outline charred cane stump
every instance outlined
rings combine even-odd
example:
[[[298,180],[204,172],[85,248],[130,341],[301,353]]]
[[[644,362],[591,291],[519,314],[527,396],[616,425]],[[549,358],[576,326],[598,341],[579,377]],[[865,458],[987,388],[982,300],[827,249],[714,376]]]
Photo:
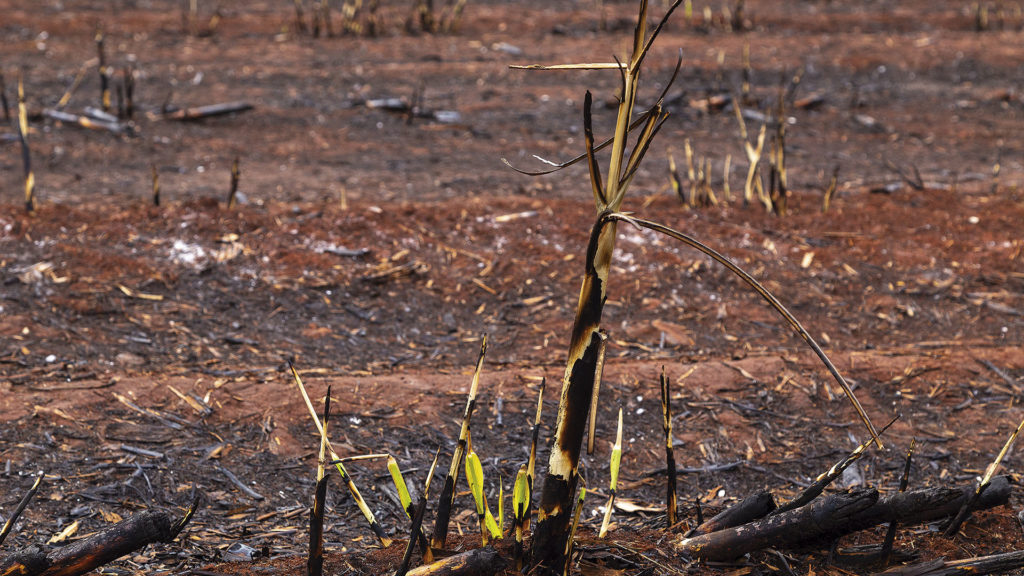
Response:
[[[676,545],[677,550],[692,557],[715,561],[727,561],[752,551],[767,547],[781,548],[792,547],[825,539],[832,539],[886,522],[897,520],[902,526],[936,520],[953,515],[975,493],[972,486],[956,488],[934,488],[898,493],[879,500],[876,489],[862,489],[847,493],[831,495],[794,510],[740,526],[681,540]],[[1005,476],[993,478],[991,485],[983,492],[976,505],[976,509],[990,508],[1007,503],[1011,489]]]

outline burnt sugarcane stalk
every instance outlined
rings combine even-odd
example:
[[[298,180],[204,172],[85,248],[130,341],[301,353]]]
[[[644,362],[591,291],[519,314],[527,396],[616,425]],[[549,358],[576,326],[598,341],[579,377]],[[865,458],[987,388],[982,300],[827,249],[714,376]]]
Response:
[[[480,351],[465,408],[458,442],[440,496],[432,538],[432,547],[443,549],[446,542],[452,507],[455,499],[455,487],[460,467],[466,451],[467,441],[471,419],[475,406],[483,363],[487,347],[487,336],[483,335]]]
[[[47,556],[48,567],[40,576],[78,576],[110,562],[151,543],[160,542],[168,543],[174,540],[191,518],[198,505],[198,498],[186,511],[182,518],[174,522],[169,515],[160,511],[146,511],[132,516],[91,536],[50,552]]]
[[[100,77],[101,89],[101,107],[104,112],[109,112],[111,108],[111,97],[109,84],[110,74],[106,61],[104,45],[104,35],[102,31],[98,30],[95,36],[95,40],[97,47],[99,65],[98,69]]]
[[[28,143],[28,119],[27,108],[25,100],[23,78],[19,74],[18,85],[18,116],[19,140],[21,145],[23,165],[25,176],[25,207],[27,212],[32,213],[36,209],[35,186],[35,179],[31,164],[30,150]]]
[[[160,193],[159,176],[157,168],[155,164],[151,164],[152,195],[152,202],[154,206],[159,207],[160,205]]]
[[[665,449],[668,481],[666,494],[667,526],[670,528],[676,524],[677,520],[676,468],[673,448],[672,419],[670,397],[670,385],[663,365],[660,377],[662,412],[663,418],[663,429],[665,436]]]
[[[0,72],[0,107],[2,110],[4,122],[10,122],[10,110],[6,92],[6,86],[2,72]]]
[[[316,476],[314,503],[310,511],[309,552],[307,563],[307,576],[322,576],[323,572],[324,553],[323,527],[328,480],[325,473],[328,438],[327,434],[330,411],[331,388],[329,385],[324,402],[324,415],[321,430],[321,441]]]

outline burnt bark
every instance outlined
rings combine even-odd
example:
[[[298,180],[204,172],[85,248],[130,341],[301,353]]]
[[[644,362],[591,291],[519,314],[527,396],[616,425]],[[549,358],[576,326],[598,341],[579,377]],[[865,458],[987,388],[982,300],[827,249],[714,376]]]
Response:
[[[730,560],[756,550],[768,547],[785,548],[810,540],[817,540],[834,530],[835,526],[849,523],[854,515],[868,509],[878,501],[878,492],[872,488],[828,496],[798,509],[743,525],[681,540],[676,546],[679,551],[691,557],[715,561]]]
[[[803,507],[740,526],[683,539],[676,546],[677,550],[692,557],[715,561],[725,561],[765,547],[787,548],[835,538],[889,521],[897,521],[902,525],[918,524],[952,516],[975,493],[972,486],[955,488],[942,487],[898,493],[880,499],[875,489],[863,489],[848,493],[838,494],[819,499]],[[976,509],[991,508],[1007,503],[1011,489],[1006,476],[1000,476],[993,479],[976,504]]]

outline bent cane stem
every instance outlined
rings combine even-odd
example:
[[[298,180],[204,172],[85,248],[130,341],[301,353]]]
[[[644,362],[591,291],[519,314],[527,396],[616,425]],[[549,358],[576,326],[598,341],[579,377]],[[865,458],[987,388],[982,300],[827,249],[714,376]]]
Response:
[[[778,312],[809,346],[823,363],[847,396],[874,442],[879,448],[883,447],[879,435],[866,412],[848,384],[832,362],[813,338],[780,301],[755,279],[725,256],[690,236],[658,223],[633,217],[620,212],[605,212],[599,217],[595,227],[602,228],[607,224],[620,221],[667,235],[705,254],[724,266],[739,277],[765,300],[774,310]]]

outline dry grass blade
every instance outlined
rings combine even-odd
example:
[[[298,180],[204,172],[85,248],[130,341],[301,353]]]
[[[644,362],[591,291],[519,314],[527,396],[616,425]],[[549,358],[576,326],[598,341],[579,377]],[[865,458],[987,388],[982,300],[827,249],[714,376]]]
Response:
[[[533,70],[544,70],[548,71],[559,70],[596,70],[623,69],[627,68],[627,65],[619,62],[613,62],[611,63],[588,63],[555,65],[539,65],[535,64],[527,65],[510,65],[510,69]]]
[[[725,256],[692,237],[661,224],[633,217],[626,214],[606,212],[599,218],[595,228],[603,228],[605,222],[622,221],[667,235],[705,254],[721,264],[738,276],[765,300],[774,310],[780,314],[808,345],[825,365],[833,377],[843,390],[865,426],[870,436],[879,448],[883,447],[879,435],[863,407],[848,384],[825,353],[813,338],[780,301],[755,279]]]
[[[444,549],[450,521],[451,512],[455,497],[455,487],[462,460],[466,452],[471,418],[474,411],[484,359],[487,348],[487,335],[481,338],[481,346],[464,412],[459,439],[440,495],[432,538],[432,547]]]
[[[357,488],[347,471],[342,464],[338,455],[333,449],[328,438],[326,445],[332,461],[345,483],[357,506],[367,521],[374,534],[385,548],[392,544],[392,540],[384,534],[383,530]],[[306,390],[299,375],[292,362],[289,360],[289,369],[320,435],[326,435]]]

